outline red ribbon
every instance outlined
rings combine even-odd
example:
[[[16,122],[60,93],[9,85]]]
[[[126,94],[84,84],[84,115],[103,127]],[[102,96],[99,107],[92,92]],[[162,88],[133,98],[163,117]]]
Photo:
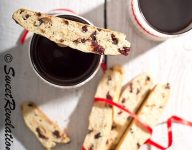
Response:
[[[25,29],[22,34],[19,41],[21,42],[19,43],[23,45],[25,41],[27,35],[29,31]],[[54,9],[50,11],[66,11],[70,12],[74,14],[76,14],[73,10],[65,8],[57,8],[59,9]]]
[[[107,64],[104,62],[102,62],[101,65],[102,70],[104,73],[107,69]]]
[[[166,121],[168,133],[167,136],[168,134],[168,146],[163,146],[154,141],[149,138],[150,139],[146,140],[145,144],[148,144],[157,148],[161,150],[165,150],[171,147],[173,142],[172,129],[172,124],[174,123],[178,123],[184,125],[186,125],[192,127],[192,122],[185,120],[177,116],[172,116]],[[126,112],[132,117],[143,125],[143,126],[152,136],[153,131],[151,127],[142,121],[136,114],[132,112],[128,109],[123,106],[118,104],[119,103],[116,103],[111,100],[110,100],[103,98],[95,98],[95,101],[98,102],[103,102],[109,104],[118,108]],[[83,147],[82,145],[82,150],[87,150]]]

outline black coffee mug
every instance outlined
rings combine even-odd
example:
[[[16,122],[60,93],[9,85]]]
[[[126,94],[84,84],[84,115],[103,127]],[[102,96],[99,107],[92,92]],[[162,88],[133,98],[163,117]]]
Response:
[[[69,88],[78,87],[86,83],[94,77],[100,67],[101,61],[102,63],[103,56],[95,54],[89,53],[85,53],[75,49],[73,49],[69,47],[61,47],[59,46],[55,43],[42,36],[34,34],[31,40],[30,45],[30,58],[32,66],[35,71],[39,77],[49,84],[50,84],[56,87],[65,88]],[[79,16],[78,16],[71,14],[66,14],[68,15],[62,14],[57,15],[58,17],[65,18],[71,20],[76,21],[87,24],[91,24],[89,21]]]

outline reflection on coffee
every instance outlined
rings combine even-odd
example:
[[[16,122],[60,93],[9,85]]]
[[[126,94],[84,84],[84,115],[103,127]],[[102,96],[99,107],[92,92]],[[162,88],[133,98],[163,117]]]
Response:
[[[192,22],[192,0],[139,0],[139,3],[140,9],[143,14],[145,18],[153,27],[162,32],[169,33],[175,33],[180,31],[184,29],[189,26]]]

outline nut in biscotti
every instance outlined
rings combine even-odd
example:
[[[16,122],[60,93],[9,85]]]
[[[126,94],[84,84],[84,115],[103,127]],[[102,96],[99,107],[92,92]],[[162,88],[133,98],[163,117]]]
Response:
[[[125,39],[126,35],[122,33],[114,31],[107,29],[102,29],[92,25],[89,25],[69,20],[37,12],[25,9],[20,9],[13,13],[13,19],[24,28],[30,31],[45,37],[61,46],[68,46],[74,49],[75,49],[88,53],[92,53],[110,55],[120,55],[118,54],[128,55],[128,54],[130,50],[130,43]]]

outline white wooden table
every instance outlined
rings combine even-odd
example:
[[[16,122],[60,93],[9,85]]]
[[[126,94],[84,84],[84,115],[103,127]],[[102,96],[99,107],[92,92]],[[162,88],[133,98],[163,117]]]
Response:
[[[5,82],[5,74],[3,69],[4,65],[15,68],[15,77],[11,79],[12,94],[16,102],[16,109],[11,114],[11,120],[15,128],[12,130],[14,138],[11,149],[16,150],[41,150],[43,148],[37,140],[25,126],[21,116],[20,105],[23,101],[30,100],[38,104],[50,118],[59,123],[59,125],[67,130],[72,140],[71,144],[57,146],[54,150],[79,150],[81,146],[87,131],[88,115],[91,109],[91,106],[97,84],[102,74],[101,70],[96,77],[87,84],[77,89],[67,90],[55,88],[48,85],[38,78],[30,66],[28,55],[28,48],[29,40],[27,40],[23,46],[18,43],[18,39],[23,29],[16,24],[11,18],[12,13],[17,9],[22,7],[45,12],[52,9],[59,8],[68,8],[73,10],[82,16],[86,18],[98,26],[103,27],[104,23],[104,0],[69,0],[56,0],[52,1],[46,0],[42,1],[36,0],[31,1],[19,0],[1,0],[0,3],[0,120],[0,149],[5,149],[5,134],[4,136],[5,112],[4,108],[5,102],[4,98]],[[170,82],[172,89],[171,98],[165,113],[161,120],[163,121],[173,114],[177,115],[192,121],[192,91],[192,31],[183,36],[160,43],[154,42],[146,39],[133,28],[129,20],[128,13],[128,0],[112,0],[107,2],[107,22],[109,28],[126,33],[128,38],[132,44],[132,52],[128,57],[122,56],[108,57],[109,66],[116,64],[122,64],[126,70],[126,76],[125,83],[136,75],[142,72],[148,72],[152,74],[157,82]],[[176,125],[174,127],[174,143],[171,150],[192,150],[192,144],[189,139],[192,138],[192,128]],[[166,142],[165,130],[159,125],[155,131],[155,138],[159,141]],[[3,57],[7,54],[11,54],[13,58],[12,62],[6,63]]]

